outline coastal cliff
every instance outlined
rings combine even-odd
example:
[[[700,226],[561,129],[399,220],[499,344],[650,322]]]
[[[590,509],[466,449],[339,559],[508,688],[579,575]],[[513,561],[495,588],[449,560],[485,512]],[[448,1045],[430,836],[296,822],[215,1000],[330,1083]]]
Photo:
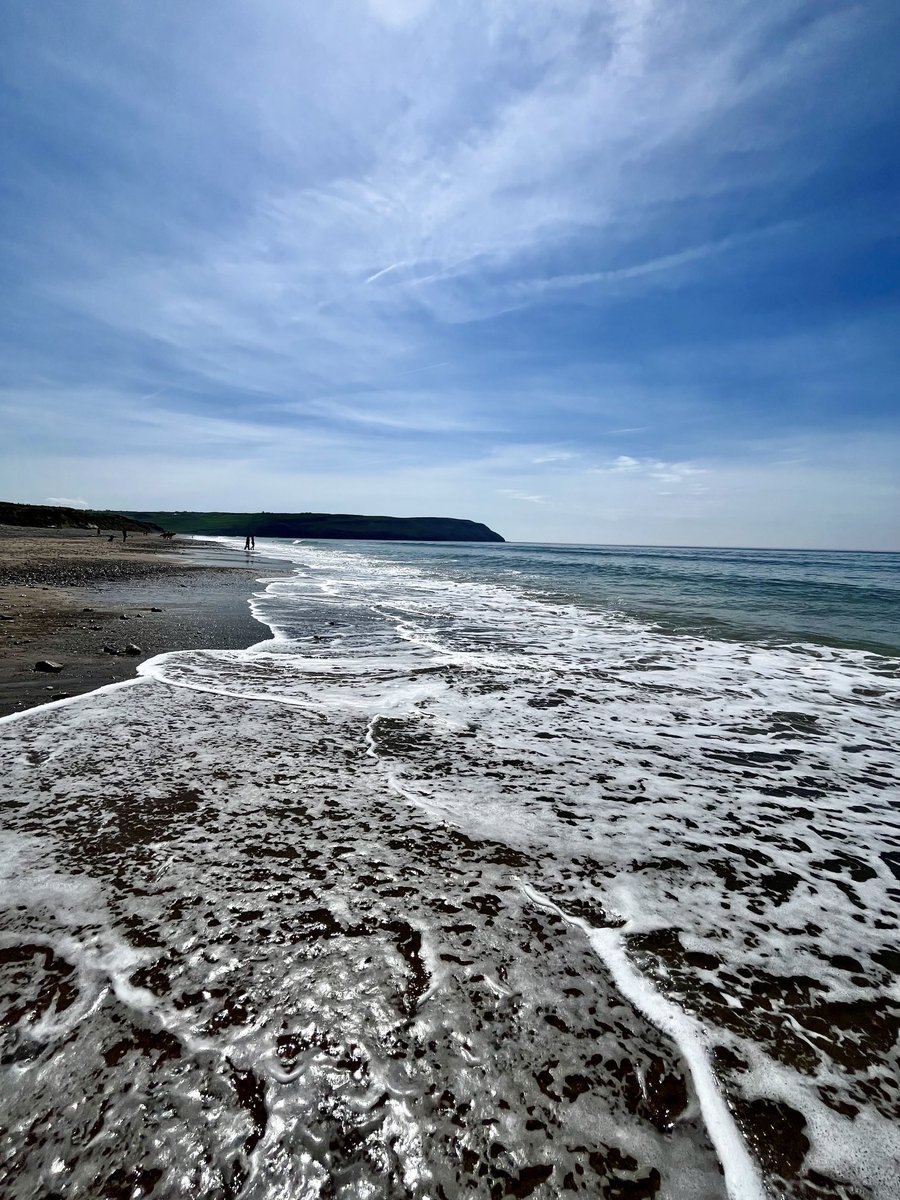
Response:
[[[105,531],[159,532],[161,527],[140,521],[131,516],[109,511],[98,511],[62,506],[21,504],[9,502],[0,502],[0,525],[28,528],[59,529],[80,529],[84,530],[100,528]]]
[[[505,539],[485,524],[469,520],[444,517],[401,517],[316,513],[280,513],[170,512],[127,512],[128,517],[178,533],[241,536],[251,532],[257,536],[329,539],[408,541],[454,541],[502,543]]]

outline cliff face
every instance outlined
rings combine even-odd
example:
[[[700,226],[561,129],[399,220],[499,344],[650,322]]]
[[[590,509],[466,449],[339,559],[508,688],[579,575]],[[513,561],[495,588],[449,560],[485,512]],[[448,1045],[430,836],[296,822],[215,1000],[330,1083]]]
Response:
[[[443,517],[404,518],[347,514],[295,513],[131,512],[127,516],[175,532],[214,535],[245,536],[249,531],[258,536],[357,540],[503,542],[504,538],[484,524],[468,520]]]

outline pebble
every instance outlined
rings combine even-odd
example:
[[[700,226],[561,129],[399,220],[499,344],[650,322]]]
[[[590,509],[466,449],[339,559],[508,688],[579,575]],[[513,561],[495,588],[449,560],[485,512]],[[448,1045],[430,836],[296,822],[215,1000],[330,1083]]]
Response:
[[[63,671],[63,665],[52,660],[39,660],[35,665],[33,669],[36,671],[56,673]]]
[[[139,655],[143,652],[140,647],[133,643],[129,643],[125,648],[124,653],[130,656],[135,656]]]

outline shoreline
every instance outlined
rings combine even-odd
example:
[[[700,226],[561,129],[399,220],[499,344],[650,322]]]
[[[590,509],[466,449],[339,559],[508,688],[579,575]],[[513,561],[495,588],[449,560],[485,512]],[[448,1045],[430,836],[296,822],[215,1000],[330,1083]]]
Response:
[[[158,538],[138,536],[113,543],[79,531],[0,527],[0,717],[18,714],[56,700],[68,699],[136,677],[137,665],[163,652],[198,649],[242,649],[273,637],[269,627],[254,617],[249,602],[261,579],[289,573],[275,561],[261,557],[250,565],[215,542],[162,543]],[[40,661],[60,666],[59,671],[35,669]]]

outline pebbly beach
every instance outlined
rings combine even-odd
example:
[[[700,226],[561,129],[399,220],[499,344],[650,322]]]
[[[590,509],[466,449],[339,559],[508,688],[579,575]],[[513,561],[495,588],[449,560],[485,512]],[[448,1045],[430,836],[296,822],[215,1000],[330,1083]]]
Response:
[[[243,648],[270,637],[270,630],[253,618],[247,602],[261,574],[272,578],[280,573],[276,562],[249,561],[213,543],[182,539],[165,541],[157,535],[130,534],[126,541],[81,530],[0,526],[0,717],[132,677],[141,662],[159,653],[212,646],[224,649]]]
[[[897,1078],[896,833],[897,658],[864,647],[898,640],[888,603],[900,583],[896,558],[686,549],[275,541],[246,557],[239,543],[107,539],[54,533],[5,542],[5,589],[12,704],[36,704],[68,689],[125,679],[155,650],[180,649],[144,662],[134,686],[102,689],[0,719],[3,935],[0,945],[0,1111],[9,1146],[0,1165],[2,1196],[311,1197],[598,1196],[695,1200],[891,1200],[900,1193]],[[769,613],[789,590],[796,609],[765,639],[736,626],[749,587]],[[839,623],[816,639],[823,593],[832,613],[843,594]],[[655,622],[619,610],[628,585],[636,609],[655,599]],[[59,673],[35,671],[36,659],[56,655]],[[859,627],[861,645],[829,645]]]

